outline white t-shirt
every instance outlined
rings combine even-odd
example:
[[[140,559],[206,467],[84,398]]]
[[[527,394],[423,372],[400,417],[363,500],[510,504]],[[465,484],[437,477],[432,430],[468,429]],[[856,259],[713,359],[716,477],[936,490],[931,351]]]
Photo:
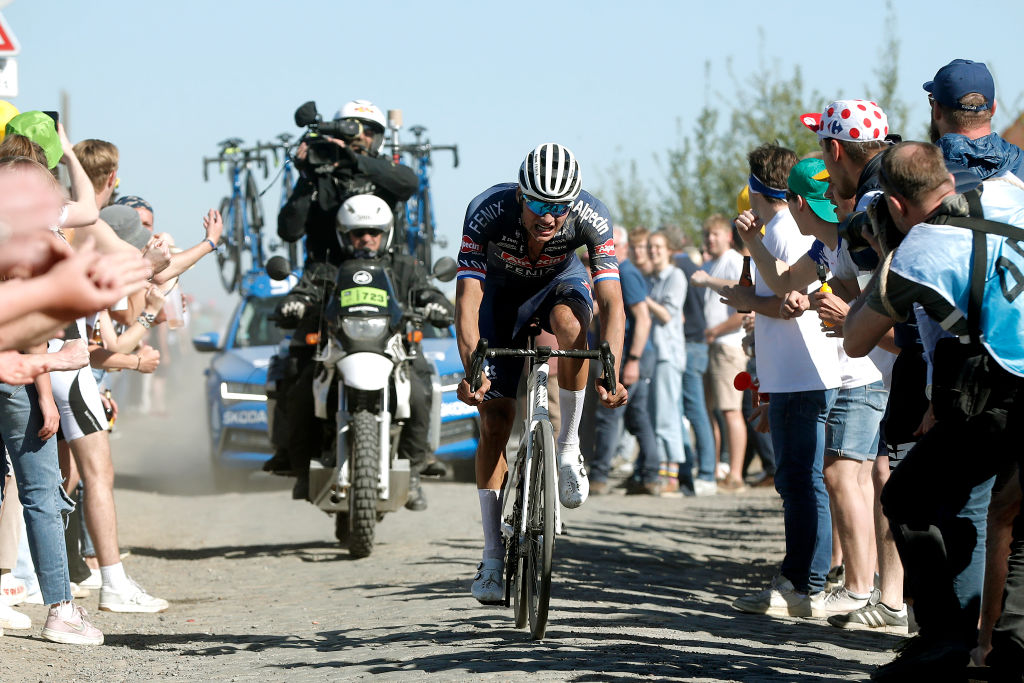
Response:
[[[719,257],[704,264],[700,269],[706,271],[710,277],[737,282],[742,274],[743,256],[737,251],[730,248]],[[721,302],[720,297],[714,290],[709,287],[704,291],[704,310],[706,325],[706,329],[719,325],[736,313],[736,309]],[[738,347],[741,347],[744,333],[741,327],[734,331],[716,338],[715,343]]]
[[[758,377],[762,392],[797,392],[838,388],[841,384],[837,347],[840,340],[826,337],[820,329],[820,322],[817,316],[806,314],[791,320],[758,315],[755,327],[755,341]],[[791,265],[806,253],[815,239],[801,234],[788,209],[783,209],[766,224],[763,244],[774,257]],[[759,276],[755,274],[755,293],[759,296],[774,296],[773,292]]]
[[[867,356],[859,358],[849,358],[840,342],[837,347],[841,378],[841,388],[848,389],[869,385],[881,380],[887,389],[890,384],[892,367],[895,361],[896,355],[876,346]],[[858,280],[859,269],[853,261],[846,244],[840,239],[835,251],[816,239],[808,254],[816,263],[824,263],[835,277],[845,280]]]

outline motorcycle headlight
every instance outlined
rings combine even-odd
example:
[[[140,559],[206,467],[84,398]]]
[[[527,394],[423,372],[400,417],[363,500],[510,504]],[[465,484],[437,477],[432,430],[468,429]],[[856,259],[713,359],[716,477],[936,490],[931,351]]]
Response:
[[[387,326],[387,317],[367,317],[363,318],[355,317],[343,317],[341,323],[342,331],[346,336],[354,341],[371,341],[377,339],[385,333]]]

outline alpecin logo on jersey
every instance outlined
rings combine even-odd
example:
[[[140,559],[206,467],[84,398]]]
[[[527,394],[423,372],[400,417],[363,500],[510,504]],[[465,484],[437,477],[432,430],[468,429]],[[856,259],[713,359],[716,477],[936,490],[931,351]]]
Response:
[[[482,253],[483,251],[482,246],[474,241],[469,237],[464,235],[462,238],[460,253]]]
[[[600,215],[600,213],[582,200],[578,200],[571,212],[578,215],[578,224],[589,222],[599,234],[606,234],[610,228],[608,219]]]
[[[609,239],[602,244],[596,247],[596,253],[600,255],[607,256],[615,256],[614,239]]]
[[[546,268],[555,265],[564,261],[569,257],[569,253],[556,256],[550,256],[545,254],[541,254],[536,263],[532,263],[526,258],[518,257],[502,250],[500,257],[503,262],[523,268],[532,269]]]

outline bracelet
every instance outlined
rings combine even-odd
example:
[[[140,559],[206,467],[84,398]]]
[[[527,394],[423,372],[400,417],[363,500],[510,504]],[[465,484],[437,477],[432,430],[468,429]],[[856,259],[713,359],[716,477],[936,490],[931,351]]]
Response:
[[[137,371],[141,369],[141,356],[139,355],[137,355],[138,362],[137,365]]]
[[[137,317],[137,322],[147,329],[151,329],[152,320],[146,315],[148,314],[143,313]]]
[[[210,245],[212,251],[216,251],[217,248],[214,242],[208,238],[204,240],[204,241]]]

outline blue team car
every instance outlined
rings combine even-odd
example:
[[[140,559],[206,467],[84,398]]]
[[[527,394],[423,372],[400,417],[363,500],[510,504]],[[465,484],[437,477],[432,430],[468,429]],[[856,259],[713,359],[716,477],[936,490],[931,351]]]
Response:
[[[233,313],[223,335],[213,332],[194,337],[193,344],[196,351],[213,353],[208,369],[204,370],[211,461],[215,476],[221,483],[238,482],[258,470],[274,451],[268,435],[268,416],[265,383],[271,358],[276,352],[287,334],[268,319],[278,303],[297,281],[294,276],[284,281],[274,281],[264,273],[247,274],[241,290],[244,294]],[[428,438],[440,459],[447,461],[471,459],[475,452],[479,429],[477,410],[458,401],[455,390],[464,375],[452,329],[427,326],[424,330],[423,351],[437,369],[434,381],[435,396],[440,395],[441,401],[434,401],[434,409],[440,416],[440,430],[435,434],[433,429]]]

